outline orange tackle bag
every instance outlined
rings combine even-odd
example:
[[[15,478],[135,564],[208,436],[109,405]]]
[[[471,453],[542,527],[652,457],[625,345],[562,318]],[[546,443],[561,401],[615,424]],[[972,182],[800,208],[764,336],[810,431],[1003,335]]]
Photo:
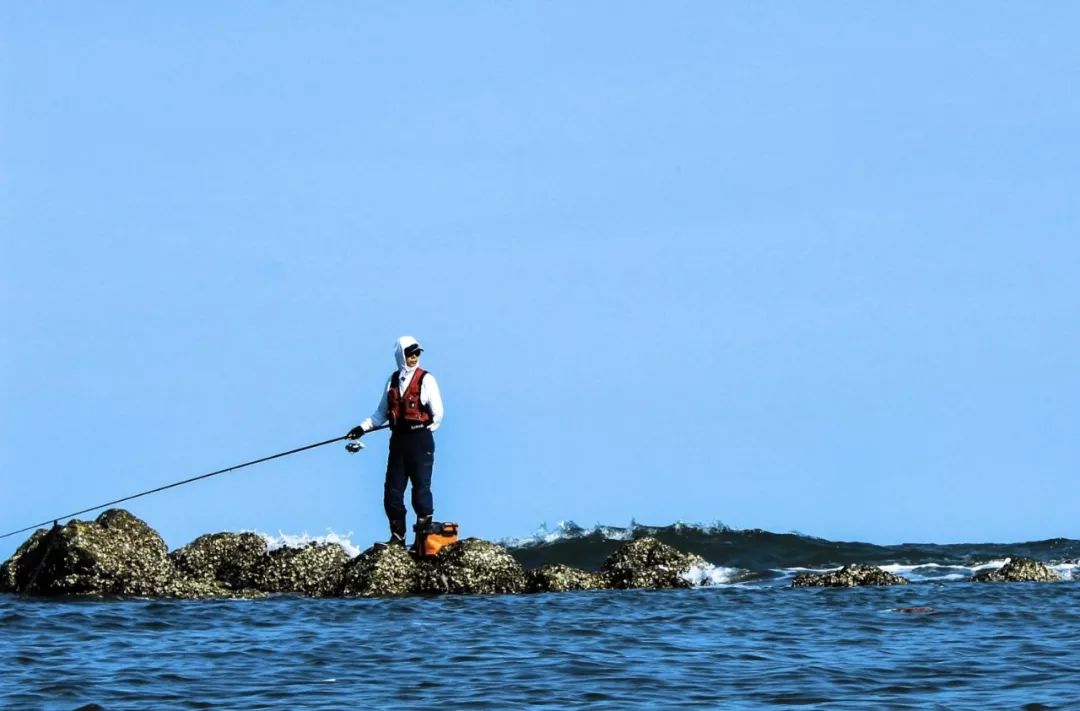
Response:
[[[431,522],[425,529],[416,531],[416,543],[415,552],[418,557],[424,558],[436,556],[442,548],[458,541],[458,524],[451,522]]]

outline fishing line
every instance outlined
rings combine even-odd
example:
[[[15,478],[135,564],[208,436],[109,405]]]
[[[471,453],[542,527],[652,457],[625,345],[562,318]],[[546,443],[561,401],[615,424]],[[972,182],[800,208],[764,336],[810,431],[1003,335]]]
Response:
[[[346,435],[301,447],[212,472],[193,477],[132,495],[41,522],[21,529],[0,535],[1,539],[36,529],[48,524],[58,525],[59,519],[67,519],[96,510],[169,489],[272,460],[348,439]],[[386,428],[388,425],[371,428],[368,432]]]

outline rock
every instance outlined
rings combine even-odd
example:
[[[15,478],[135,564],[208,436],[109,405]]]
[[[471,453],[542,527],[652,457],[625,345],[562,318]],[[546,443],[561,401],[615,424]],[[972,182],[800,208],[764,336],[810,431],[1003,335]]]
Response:
[[[343,571],[342,582],[336,594],[347,597],[364,597],[405,595],[417,592],[419,569],[417,564],[405,547],[377,545],[370,548],[346,564]]]
[[[974,582],[1057,582],[1061,579],[1055,572],[1042,563],[1028,558],[1019,557],[1011,559],[999,569],[978,572],[970,580]]]
[[[0,591],[47,595],[103,595],[188,598],[264,596],[268,593],[299,593],[312,596],[386,596],[416,594],[496,594],[624,588],[692,587],[689,572],[706,563],[700,556],[685,554],[650,537],[621,545],[595,573],[560,564],[544,565],[526,574],[519,562],[502,546],[472,537],[445,547],[437,557],[415,561],[404,548],[373,547],[351,561],[340,545],[312,543],[300,548],[283,548],[268,552],[264,540],[255,534],[218,533],[205,535],[169,554],[162,538],[145,523],[124,510],[108,510],[92,522],[78,521],[35,532],[0,569]]]
[[[527,572],[526,577],[526,591],[530,593],[549,592],[558,592],[605,589],[608,585],[606,579],[598,574],[578,569],[562,564],[548,564]]]
[[[282,593],[297,592],[316,597],[331,596],[340,588],[344,569],[348,556],[340,545],[335,543],[311,543],[301,548],[285,547],[271,551],[263,560],[263,565],[255,574],[254,582],[257,589],[269,593]]]
[[[689,588],[693,585],[685,576],[695,567],[706,565],[706,561],[699,556],[682,552],[651,537],[644,537],[622,544],[602,565],[600,570],[607,580],[610,587],[618,589],[643,588]]]
[[[435,558],[422,560],[419,564],[419,592],[431,593],[476,594],[519,593],[524,591],[526,586],[524,569],[502,546],[476,538],[467,538],[443,548]]]
[[[0,565],[0,592],[20,593],[28,584],[30,577],[40,561],[45,549],[39,546],[43,538],[49,535],[49,531],[45,529],[37,529],[16,551],[9,560]]]
[[[227,596],[232,594],[217,583],[189,580],[181,575],[168,557],[166,545],[159,535],[143,521],[121,509],[109,509],[92,522],[75,520],[47,531],[38,530],[4,566],[3,578],[12,590],[35,595],[104,595],[190,598]]]
[[[201,536],[191,543],[170,553],[169,557],[180,573],[192,579],[219,582],[231,590],[254,589],[257,572],[266,565],[267,545],[264,538],[254,533],[216,533]]]
[[[910,583],[907,579],[883,570],[877,567],[859,564],[845,566],[839,570],[820,574],[803,574],[795,577],[792,583],[792,587],[845,587],[868,586],[901,585]]]

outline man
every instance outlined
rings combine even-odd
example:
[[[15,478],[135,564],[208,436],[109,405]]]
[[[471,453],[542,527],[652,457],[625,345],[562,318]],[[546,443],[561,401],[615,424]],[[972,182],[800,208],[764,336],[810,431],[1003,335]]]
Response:
[[[376,411],[347,434],[349,439],[358,439],[371,429],[389,422],[391,431],[384,489],[384,508],[389,521],[391,535],[387,545],[405,546],[406,523],[405,488],[409,482],[412,487],[412,508],[417,517],[416,531],[426,530],[433,514],[433,501],[430,487],[435,449],[433,433],[440,425],[443,418],[443,405],[437,382],[433,376],[419,367],[420,354],[424,351],[411,335],[398,338],[395,355],[398,368],[390,377],[383,391]]]

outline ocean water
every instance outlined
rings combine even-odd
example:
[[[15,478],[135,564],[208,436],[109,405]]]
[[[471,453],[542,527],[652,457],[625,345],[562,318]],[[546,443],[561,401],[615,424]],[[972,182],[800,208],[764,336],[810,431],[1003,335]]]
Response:
[[[74,709],[93,702],[106,709],[372,709],[421,708],[757,709],[770,708],[871,709],[1080,709],[1080,587],[1073,579],[1080,542],[1066,540],[998,546],[922,546],[921,553],[793,536],[786,551],[757,547],[776,534],[670,527],[651,532],[681,539],[681,547],[728,551],[707,558],[712,565],[694,574],[699,586],[688,590],[584,592],[511,596],[448,596],[387,599],[312,599],[286,595],[255,601],[59,600],[0,596],[0,709]],[[888,567],[914,580],[909,586],[847,589],[792,589],[789,579],[799,571],[843,564],[847,556]],[[516,542],[515,555],[535,562],[600,557],[622,534],[593,530]],[[1034,554],[1063,574],[1063,583],[968,583],[962,579],[978,568],[999,565],[1010,555]],[[808,555],[818,548],[832,550],[831,558]]]

